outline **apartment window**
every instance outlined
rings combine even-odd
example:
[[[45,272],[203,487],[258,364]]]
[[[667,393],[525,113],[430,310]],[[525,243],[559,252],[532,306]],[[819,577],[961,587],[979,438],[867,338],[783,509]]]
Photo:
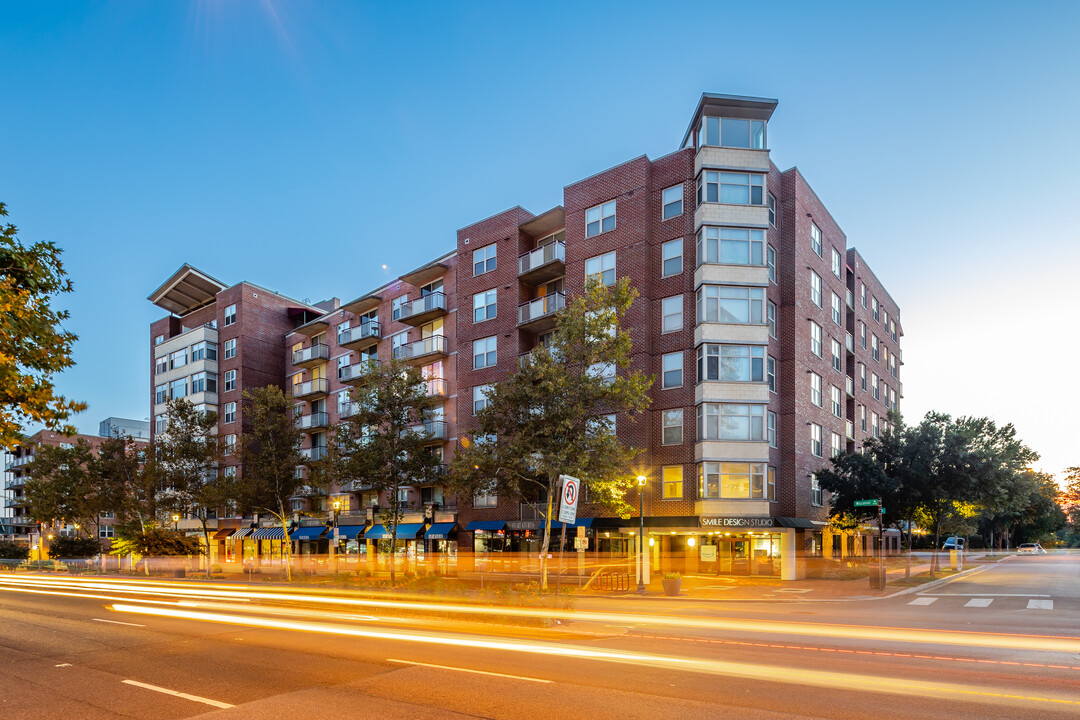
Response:
[[[497,496],[492,492],[481,492],[473,495],[473,508],[493,508],[497,506]]]
[[[880,436],[879,425],[879,415],[875,412],[871,414],[871,418],[872,434],[876,438]]]
[[[768,246],[766,254],[767,256],[767,263],[769,271],[769,278],[772,283],[777,283],[777,255],[775,250],[772,246]]]
[[[495,319],[497,312],[497,291],[494,289],[479,293],[474,294],[474,323],[478,323],[486,320]]]
[[[683,410],[681,408],[662,411],[662,445],[677,445],[683,443]]]
[[[765,321],[764,312],[765,292],[763,288],[736,287],[705,285],[697,291],[697,307],[698,323],[705,322],[743,324],[761,324]]]
[[[864,364],[859,364],[859,370],[861,390],[866,391],[867,389],[866,372],[866,368]]]
[[[815,322],[810,320],[811,350],[815,355],[822,357],[822,328]]]
[[[842,372],[842,365],[841,344],[836,340],[831,338],[832,367],[835,371]]]
[[[872,315],[875,321],[880,321],[879,308],[878,302],[875,297],[871,296]]]
[[[877,374],[871,373],[871,392],[874,399],[880,399],[879,380]]]
[[[586,237],[592,237],[616,228],[616,201],[613,200],[593,207],[586,210]]]
[[[677,352],[663,355],[662,360],[662,389],[669,389],[683,386],[683,352]]]
[[[224,351],[223,355],[224,359],[230,359],[236,357],[237,339],[231,339],[224,342]]]
[[[813,456],[822,457],[822,427],[817,424],[810,424],[811,445],[811,449]]]
[[[777,306],[771,300],[768,304],[768,319],[769,335],[774,339],[778,337],[777,318]]]
[[[866,407],[861,405],[860,404],[859,408],[859,415],[861,430],[866,433],[867,430],[867,426]]]
[[[777,202],[775,197],[772,193],[768,193],[769,223],[773,227],[777,227]]]
[[[613,381],[616,376],[616,368],[615,363],[605,362],[591,364],[587,370],[587,375],[609,382]]]
[[[184,398],[187,394],[187,377],[172,381],[169,385],[169,392],[170,398],[175,399]]]
[[[186,365],[188,361],[188,348],[184,348],[170,354],[170,369],[177,369]]]
[[[867,349],[866,332],[866,327],[864,323],[860,322],[859,325],[860,343],[863,350]]]
[[[811,301],[817,306],[822,307],[823,302],[822,297],[822,284],[820,276],[815,272],[811,270],[810,275]]]
[[[841,390],[835,386],[831,386],[830,390],[831,400],[831,410],[834,416],[838,417],[842,417],[841,398]]]
[[[759,266],[764,264],[764,250],[765,238],[763,230],[740,228],[706,226],[699,230],[697,238],[697,252],[698,266],[704,263],[717,264],[754,265]]]
[[[473,416],[477,415],[482,410],[490,404],[488,397],[488,393],[492,390],[493,385],[483,385],[481,386],[474,386],[473,391]]]
[[[777,420],[777,414],[771,411],[767,413],[767,433],[769,446],[773,448],[778,448]]]
[[[193,345],[191,349],[191,361],[206,360],[217,361],[217,344],[212,342],[204,341]]]
[[[496,251],[496,244],[493,243],[473,251],[473,274],[476,276],[495,270],[497,262]]]
[[[169,399],[168,388],[168,384],[162,384],[155,387],[155,404],[160,404],[165,403]]]
[[[480,369],[495,366],[497,359],[497,336],[491,336],[473,341],[473,365],[474,369]]]
[[[155,433],[164,433],[167,428],[167,415],[163,414],[161,415],[157,415],[154,420],[155,424]]]
[[[680,464],[676,466],[663,466],[662,471],[663,499],[680,499],[682,496],[683,474],[683,468]]]
[[[103,525],[99,527],[99,538],[110,538],[114,537],[114,529],[112,525]]]
[[[408,331],[403,331],[391,336],[391,350],[392,352],[406,345],[408,341]]]
[[[878,338],[875,334],[871,334],[871,345],[872,355],[875,360],[880,360],[879,343]]]
[[[767,360],[767,379],[770,392],[776,393],[778,392],[777,371],[777,362],[775,358],[769,356]]]
[[[822,407],[822,388],[821,377],[815,373],[810,373],[810,399],[815,406]]]
[[[169,356],[163,356],[155,359],[155,374],[161,374],[167,372],[169,368]]]
[[[836,325],[841,326],[843,325],[842,312],[842,302],[840,297],[834,293],[831,293],[831,315],[833,320]]]
[[[698,439],[702,441],[712,440],[733,441],[763,441],[767,439],[765,424],[766,406],[758,405],[721,403],[703,403],[697,406],[698,420]]]
[[[349,416],[352,410],[351,394],[349,389],[338,390],[336,394],[336,404],[338,416],[342,418]]]
[[[229,434],[225,436],[223,452],[224,455],[234,455],[236,448],[237,435],[233,434]]]
[[[236,305],[234,304],[225,308],[224,313],[224,326],[230,326],[236,322],[237,312]]]
[[[823,494],[818,477],[814,473],[811,477],[812,504],[820,508],[823,504]]]
[[[224,373],[224,391],[228,392],[236,389],[236,380],[237,370],[229,370]]]
[[[683,327],[683,295],[677,295],[662,300],[662,332],[666,333],[681,330]]]
[[[867,304],[867,297],[866,288],[865,284],[860,283],[860,298],[862,307],[866,308]]]
[[[663,190],[662,197],[662,219],[665,220],[681,215],[683,211],[683,187],[681,184]]]
[[[704,202],[717,202],[717,190],[720,203],[746,205],[764,205],[764,176],[760,174],[705,171],[698,177],[698,196],[700,205],[704,196]]]
[[[236,418],[236,412],[237,402],[230,402],[224,404],[223,422],[228,423],[235,422]]]
[[[710,117],[704,117],[698,129],[698,146],[718,146],[753,149],[763,149],[765,145],[765,121],[741,119]]]
[[[683,257],[683,240],[680,238],[663,243],[661,247],[662,251],[662,277],[666,277],[681,274],[683,269],[682,259]]]
[[[209,374],[205,372],[201,372],[191,376],[191,390],[192,394],[203,392],[217,392],[217,379],[216,374]]]
[[[704,499],[720,498],[727,499],[774,499],[774,495],[768,492],[765,483],[767,465],[763,463],[705,462],[699,465],[699,495]]]
[[[236,466],[227,466],[223,468],[223,476],[227,479],[236,479]]]
[[[841,254],[834,248],[832,248],[831,261],[831,268],[834,275],[839,278],[842,277],[841,262]]]
[[[397,321],[400,319],[401,312],[408,300],[407,296],[402,296],[392,300],[392,320]]]
[[[698,381],[749,382],[761,382],[765,380],[765,346],[757,346],[704,344],[699,346],[697,355],[698,369]]]
[[[823,252],[822,247],[822,235],[820,230],[816,224],[812,223],[811,226],[811,246],[813,251],[821,258]]]
[[[165,339],[165,335],[159,335],[154,337],[154,344],[155,346],[162,343]]]
[[[598,278],[605,285],[614,285],[615,281],[615,271],[616,259],[615,252],[605,254],[587,259],[585,266],[586,282],[593,278]]]

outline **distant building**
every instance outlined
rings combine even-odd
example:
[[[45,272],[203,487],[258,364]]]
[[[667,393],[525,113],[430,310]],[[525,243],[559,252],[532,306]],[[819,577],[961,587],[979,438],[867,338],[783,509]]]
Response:
[[[98,435],[102,437],[111,437],[119,435],[129,436],[134,439],[141,440],[150,440],[150,422],[118,417],[108,417],[99,423]]]

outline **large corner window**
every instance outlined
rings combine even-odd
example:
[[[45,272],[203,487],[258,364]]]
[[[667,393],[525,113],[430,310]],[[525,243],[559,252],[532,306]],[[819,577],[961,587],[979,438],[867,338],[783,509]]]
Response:
[[[699,496],[704,499],[775,499],[775,483],[769,471],[769,481],[766,482],[767,467],[765,463],[704,462],[698,465]]]
[[[697,353],[697,361],[698,381],[745,382],[763,382],[765,378],[764,366],[765,346],[726,345],[709,343],[699,346]]]
[[[767,439],[765,425],[766,405],[758,405],[723,403],[703,403],[697,406],[697,432],[699,441],[763,441]]]
[[[703,117],[699,127],[698,138],[698,147],[707,146],[753,149],[765,149],[765,137],[766,125],[765,121],[733,118]]]
[[[699,230],[697,240],[697,261],[699,266],[704,263],[715,264],[753,265],[760,266],[764,264],[763,253],[765,234],[763,230],[756,229],[706,226]]]
[[[699,324],[704,322],[742,324],[764,324],[766,319],[764,306],[765,300],[764,288],[737,287],[705,285],[697,290],[697,319]]]
[[[706,170],[698,176],[697,187],[697,204],[708,203],[717,203],[743,205],[756,205],[760,206],[764,204],[764,175],[753,173],[743,173]]]

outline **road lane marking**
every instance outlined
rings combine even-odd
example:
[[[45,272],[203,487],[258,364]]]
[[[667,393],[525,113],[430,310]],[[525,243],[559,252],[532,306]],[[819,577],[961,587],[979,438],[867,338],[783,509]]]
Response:
[[[53,667],[69,667],[73,666],[69,663],[63,663],[59,664],[57,664]]]
[[[146,627],[146,625],[127,622],[97,618],[92,618],[92,621],[114,624],[137,627]]]
[[[387,662],[441,669],[476,674],[508,678],[526,681],[549,684],[554,681],[546,679],[535,678],[492,672],[449,666],[388,658]]]
[[[124,679],[122,683],[138,687],[185,699],[210,705],[217,708],[226,709],[234,707],[233,705],[226,703],[169,689],[129,679]]]
[[[923,596],[944,597],[1009,597],[1040,598],[1048,598],[1053,596],[1046,594],[1020,593],[937,593],[921,592],[917,595]]]
[[[1030,599],[1027,605],[1027,609],[1036,609],[1053,610],[1053,600],[1046,600]]]
[[[987,607],[993,602],[993,598],[985,598],[975,597],[977,598],[972,598],[966,603],[965,603],[964,607]]]
[[[936,602],[937,598],[935,597],[919,597],[907,603],[910,605],[926,606]]]

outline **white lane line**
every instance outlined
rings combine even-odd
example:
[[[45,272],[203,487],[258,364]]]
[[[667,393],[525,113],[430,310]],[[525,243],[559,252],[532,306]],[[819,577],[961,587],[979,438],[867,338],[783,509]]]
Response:
[[[1001,597],[1048,598],[1053,596],[1046,594],[1020,593],[937,593],[919,592],[918,596],[949,597]]]
[[[915,605],[924,606],[929,605],[937,601],[937,597],[918,597],[908,603],[910,605]]]
[[[549,684],[554,682],[550,680],[535,678],[492,672],[482,671],[471,669],[418,662],[387,658],[387,662],[441,669],[491,676],[501,677],[533,682]]]
[[[138,687],[185,699],[210,705],[217,708],[226,709],[234,707],[230,704],[161,687],[128,679],[124,679],[122,683]]]
[[[1027,605],[1027,609],[1036,609],[1053,610],[1053,600],[1044,600],[1030,599]]]
[[[112,620],[96,618],[92,618],[93,621],[101,622],[106,623],[123,625],[127,626],[142,627],[146,627],[145,625],[133,623]]]
[[[981,598],[978,597],[970,599],[967,603],[965,603],[964,607],[987,607],[993,602],[993,598]]]
[[[57,664],[53,667],[69,667],[73,666],[69,663],[63,663],[59,664]]]

